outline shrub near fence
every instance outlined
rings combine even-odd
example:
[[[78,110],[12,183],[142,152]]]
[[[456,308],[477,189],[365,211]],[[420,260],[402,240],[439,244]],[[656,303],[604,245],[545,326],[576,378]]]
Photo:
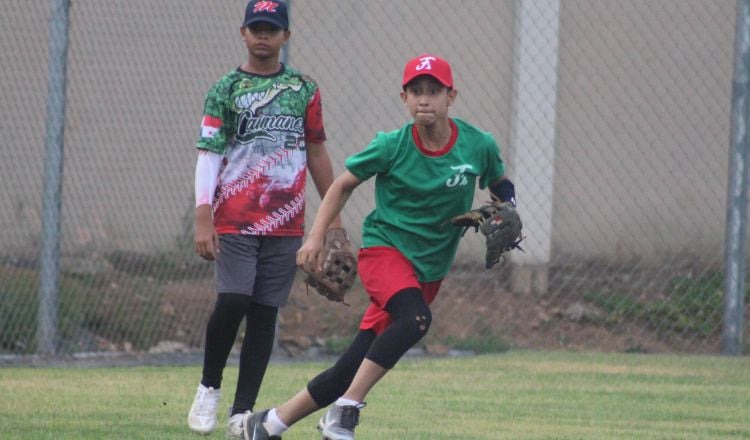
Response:
[[[477,274],[457,266],[435,304],[436,316],[432,330],[421,346],[440,352],[442,346],[483,352],[504,350],[512,347],[593,349],[609,351],[666,352],[718,352],[722,318],[723,279],[721,274],[708,272],[694,278],[676,277],[662,290],[655,290],[638,282],[598,285],[593,277],[566,287],[571,270],[553,271],[552,280],[560,283],[562,293],[567,287],[582,292],[579,300],[571,302],[566,295],[554,296],[520,295],[509,290],[509,267],[500,268],[496,274]],[[114,254],[93,273],[63,272],[60,285],[59,320],[60,354],[97,351],[145,352],[169,341],[177,352],[202,349],[203,335],[200,323],[207,319],[213,303],[211,266],[203,263],[175,265],[167,256],[157,257]],[[366,305],[366,298],[358,283],[350,294],[351,308],[331,303],[306,290],[303,281],[298,278],[288,306],[281,313],[279,338],[283,349],[296,356],[304,356],[307,349],[336,351],[351,336],[360,313]],[[30,355],[36,352],[38,270],[6,264],[0,270],[3,300],[0,304],[0,352]]]

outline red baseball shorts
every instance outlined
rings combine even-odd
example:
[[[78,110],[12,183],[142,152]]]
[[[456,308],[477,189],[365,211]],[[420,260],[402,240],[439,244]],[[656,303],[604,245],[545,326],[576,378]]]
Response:
[[[358,270],[360,279],[370,299],[370,304],[366,310],[359,327],[362,330],[372,329],[377,334],[381,334],[391,322],[390,315],[384,309],[389,299],[398,292],[407,288],[416,288],[420,289],[427,304],[431,304],[438,292],[442,281],[422,282],[418,281],[412,264],[402,253],[393,247],[379,246],[360,249],[358,256]]]

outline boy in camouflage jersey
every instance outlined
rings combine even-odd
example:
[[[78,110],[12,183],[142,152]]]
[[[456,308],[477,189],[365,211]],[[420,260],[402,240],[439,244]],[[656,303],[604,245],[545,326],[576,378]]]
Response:
[[[308,169],[321,198],[333,181],[332,166],[326,147],[320,93],[315,81],[280,62],[280,50],[289,38],[287,6],[282,2],[252,0],[247,6],[241,34],[248,51],[248,60],[215,83],[206,97],[199,141],[195,180],[196,203],[195,250],[202,258],[215,262],[216,302],[207,326],[202,377],[188,417],[188,424],[193,431],[209,435],[215,428],[223,371],[242,319],[246,318],[246,330],[240,355],[239,376],[227,427],[228,438],[240,438],[243,413],[252,410],[272,352],[278,309],[285,305],[296,273],[295,257],[304,233],[305,186]]]

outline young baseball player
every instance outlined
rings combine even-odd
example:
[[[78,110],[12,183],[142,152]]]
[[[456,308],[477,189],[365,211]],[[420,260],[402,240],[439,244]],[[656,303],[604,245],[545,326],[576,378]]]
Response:
[[[297,253],[297,264],[306,270],[320,270],[323,262],[323,238],[330,223],[336,218],[355,189],[365,180],[375,176],[375,210],[364,219],[358,262],[360,279],[371,301],[360,323],[359,330],[352,343],[333,366],[312,379],[302,391],[277,408],[245,415],[244,438],[257,440],[278,438],[291,425],[321,408],[332,405],[317,425],[324,439],[352,440],[367,393],[429,329],[431,321],[430,303],[434,300],[443,279],[450,270],[462,232],[446,221],[471,209],[477,183],[501,200],[510,202],[514,197],[514,185],[504,177],[504,167],[497,144],[490,134],[477,129],[462,120],[448,117],[448,112],[457,97],[450,64],[440,57],[427,54],[408,61],[403,76],[401,98],[413,120],[398,130],[387,133],[378,133],[367,148],[347,159],[345,172],[334,181],[325,196],[306,241]]]
[[[295,257],[303,236],[306,173],[308,169],[321,198],[333,181],[332,166],[326,147],[320,93],[315,81],[280,62],[280,50],[290,37],[287,6],[279,0],[259,1],[248,2],[240,33],[248,52],[247,60],[213,85],[206,97],[201,127],[195,176],[196,213],[195,226],[195,250],[203,259],[214,261],[217,298],[206,329],[204,359],[201,379],[188,416],[189,427],[196,432],[207,435],[215,429],[223,372],[242,319],[246,319],[246,329],[239,360],[239,376],[227,427],[228,437],[240,438],[243,413],[253,409],[272,351],[278,309],[285,305],[296,273]]]

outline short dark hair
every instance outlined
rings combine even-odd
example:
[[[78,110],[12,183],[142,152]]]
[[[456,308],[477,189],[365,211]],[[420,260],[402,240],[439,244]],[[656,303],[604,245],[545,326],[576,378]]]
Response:
[[[440,87],[444,88],[449,92],[454,88],[452,87],[448,87],[444,85],[439,81],[437,79],[430,75],[422,75],[415,77],[407,83],[402,86],[403,91],[406,91],[408,87],[414,83],[417,79],[422,78],[427,78],[431,79],[434,83],[437,83]]]

